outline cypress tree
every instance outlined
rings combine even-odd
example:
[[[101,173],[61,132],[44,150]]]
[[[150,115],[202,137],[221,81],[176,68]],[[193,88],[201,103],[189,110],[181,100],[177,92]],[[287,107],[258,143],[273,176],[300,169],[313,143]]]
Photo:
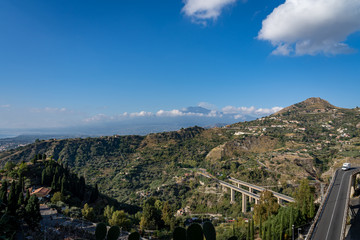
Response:
[[[98,197],[99,193],[98,189],[98,185],[96,184],[94,189],[92,191],[90,198],[90,202],[92,202],[92,203],[96,201]]]
[[[17,201],[18,206],[20,206],[24,203],[24,199],[23,192],[20,192],[18,196],[18,203]]]
[[[22,185],[20,181],[17,181],[15,185],[15,195],[18,196],[21,191],[21,186],[22,188],[21,184]]]
[[[7,181],[3,181],[2,184],[1,188],[0,189],[0,200],[5,204],[7,204],[7,193],[8,183]]]
[[[290,207],[290,219],[289,224],[289,228],[288,230],[290,231],[288,232],[289,234],[290,239],[292,236],[292,226],[294,222],[293,217],[293,209],[294,208]]]
[[[310,204],[309,215],[308,217],[312,219],[313,217],[314,219],[315,213],[314,199],[312,195],[311,195],[310,200]]]
[[[247,229],[247,235],[246,239],[249,240],[250,240],[250,220],[248,220]]]
[[[79,195],[80,199],[83,199],[84,198],[85,190],[85,185],[86,187],[85,182],[85,178],[82,176],[80,176],[79,183],[80,188]]]
[[[304,201],[302,204],[301,213],[304,218],[308,217],[307,216],[308,211],[307,210],[307,203]]]
[[[262,233],[263,230],[262,227],[262,216],[260,216],[259,229],[259,236],[261,239],[263,234]]]
[[[45,168],[42,172],[42,176],[41,183],[43,185],[45,185],[46,181],[46,172]]]
[[[62,180],[62,176],[59,176],[57,182],[57,188],[61,190],[61,186],[62,186],[61,182]]]
[[[32,195],[29,200],[25,208],[26,215],[25,216],[25,220],[31,228],[32,227],[37,227],[39,222],[41,219],[40,208],[39,204],[38,199],[35,195]]]
[[[35,155],[31,160],[32,163],[35,164],[36,164],[37,159],[37,155]]]
[[[284,221],[284,215],[282,211],[281,215],[280,228],[280,233],[279,237],[281,237],[278,239],[283,240],[283,235]]]
[[[54,174],[53,179],[51,185],[52,190],[56,190],[57,189],[56,184],[56,177]]]
[[[25,187],[25,181],[23,176],[21,179],[21,192],[24,193]]]
[[[16,194],[16,189],[15,182],[14,180],[11,184],[10,191],[8,197],[8,209],[10,214],[15,214],[17,205],[18,197]]]
[[[27,190],[26,195],[24,201],[24,205],[26,206],[30,198],[30,193],[28,189]]]
[[[61,181],[61,194],[64,195],[64,192],[66,188],[65,189],[66,179],[65,175],[63,175]]]
[[[250,235],[250,239],[253,240],[254,240],[254,220],[251,220],[251,224]]]

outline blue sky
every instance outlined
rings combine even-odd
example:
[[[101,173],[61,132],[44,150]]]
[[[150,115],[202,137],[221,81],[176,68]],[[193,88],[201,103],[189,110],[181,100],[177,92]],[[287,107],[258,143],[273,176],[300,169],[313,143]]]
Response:
[[[340,107],[352,108],[360,105],[360,66],[360,22],[360,0],[331,0],[297,0],[246,0],[130,0],[106,1],[84,0],[37,0],[31,1],[1,0],[0,7],[0,128],[21,128],[73,126],[87,123],[93,119],[97,121],[116,119],[126,113],[136,117],[152,114],[158,116],[159,111],[173,113],[177,117],[182,116],[174,111],[190,106],[201,105],[223,113],[230,106],[240,114],[261,115],[271,113],[274,107],[285,107],[313,96],[323,98]]]

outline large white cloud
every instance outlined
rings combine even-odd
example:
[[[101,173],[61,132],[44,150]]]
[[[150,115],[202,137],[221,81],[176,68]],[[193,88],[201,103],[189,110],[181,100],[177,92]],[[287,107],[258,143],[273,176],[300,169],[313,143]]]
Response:
[[[304,54],[314,55],[320,53],[330,55],[349,53],[354,51],[344,42],[349,35],[360,30],[360,0],[286,0],[286,2],[273,10],[262,23],[262,28],[258,35],[258,39],[270,41],[276,48],[272,53],[279,55],[306,55]]]
[[[186,15],[192,18],[195,22],[202,23],[206,23],[206,19],[207,20],[211,19],[216,20],[219,15],[220,15],[223,8],[227,6],[236,2],[238,0],[184,0],[185,5],[182,10],[185,14]]]
[[[249,107],[241,107],[227,106],[223,108],[222,107],[222,112],[227,115],[234,115],[234,118],[237,119],[241,119],[244,115],[257,116],[262,116],[272,114],[279,111],[284,108],[280,107],[264,108],[258,108],[258,109],[253,106]]]

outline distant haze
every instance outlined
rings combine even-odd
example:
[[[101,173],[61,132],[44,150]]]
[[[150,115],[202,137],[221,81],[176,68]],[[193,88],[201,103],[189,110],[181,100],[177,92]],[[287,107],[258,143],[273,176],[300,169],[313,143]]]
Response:
[[[0,138],[11,137],[24,134],[29,135],[51,135],[88,136],[111,135],[117,134],[122,135],[145,135],[151,133],[166,131],[171,131],[193,126],[208,127],[219,127],[237,122],[253,120],[259,117],[271,114],[283,108],[277,107],[270,109],[238,107],[228,106],[223,108],[222,111],[212,110],[199,106],[178,109],[168,111],[160,110],[155,113],[148,112],[128,113],[121,114],[114,116],[110,116],[102,114],[84,120],[69,126],[59,127],[44,127],[14,128],[0,129]]]

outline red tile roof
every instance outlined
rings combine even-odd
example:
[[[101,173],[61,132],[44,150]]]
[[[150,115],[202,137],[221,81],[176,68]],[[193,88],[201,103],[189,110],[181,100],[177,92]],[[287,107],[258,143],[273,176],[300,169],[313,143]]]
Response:
[[[35,194],[38,197],[44,197],[48,195],[51,191],[51,189],[49,188],[42,187],[37,189],[33,192],[29,194],[31,195]]]

